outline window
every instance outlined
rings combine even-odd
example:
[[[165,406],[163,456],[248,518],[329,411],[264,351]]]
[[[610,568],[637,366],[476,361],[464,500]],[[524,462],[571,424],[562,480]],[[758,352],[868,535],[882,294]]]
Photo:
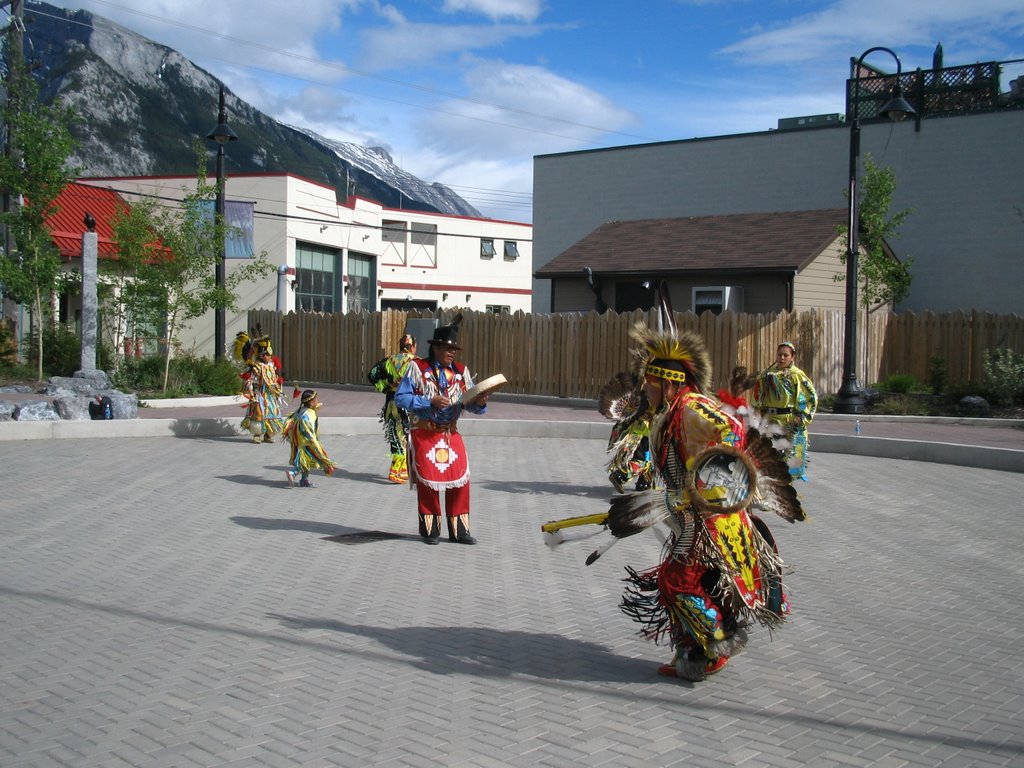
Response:
[[[372,289],[376,286],[375,263],[375,257],[369,255],[355,254],[350,252],[348,260],[347,312],[364,311],[370,312],[375,311],[376,296]]]
[[[381,230],[381,238],[384,243],[396,243],[404,245],[406,240],[406,223],[402,221],[392,220],[383,220]]]
[[[519,255],[516,241],[504,241],[504,259],[507,261],[511,261],[517,259]]]
[[[492,259],[496,253],[493,239],[481,239],[480,255],[482,259]]]
[[[437,226],[434,224],[430,224],[419,222],[413,222],[411,226],[410,241],[413,246],[437,247]]]
[[[339,300],[337,272],[339,256],[336,250],[306,243],[296,243],[296,263],[295,286],[296,309],[300,311],[317,312],[335,312],[339,310]]]
[[[716,315],[726,310],[737,312],[743,312],[743,287],[725,286],[709,286],[707,287],[693,287],[692,292],[692,309],[696,315],[709,310]]]
[[[510,305],[486,305],[486,312],[490,313],[499,314],[510,314]]]

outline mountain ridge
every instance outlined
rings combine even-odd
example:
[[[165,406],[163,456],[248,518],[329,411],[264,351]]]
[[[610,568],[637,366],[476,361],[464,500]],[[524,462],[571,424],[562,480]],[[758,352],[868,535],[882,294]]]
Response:
[[[385,149],[329,139],[311,130],[282,123],[243,101],[218,79],[172,49],[98,15],[84,10],[70,11],[36,0],[25,2],[24,55],[40,87],[40,98],[47,103],[58,101],[73,107],[79,119],[71,129],[79,147],[69,161],[89,176],[193,175],[196,171],[193,143],[199,140],[210,157],[213,145],[205,136],[217,123],[218,91],[224,86],[228,123],[240,139],[228,146],[225,156],[225,173],[291,173],[335,187],[340,201],[347,199],[346,185],[353,184],[355,193],[390,207],[482,218],[480,212],[444,184],[426,182],[396,165]]]

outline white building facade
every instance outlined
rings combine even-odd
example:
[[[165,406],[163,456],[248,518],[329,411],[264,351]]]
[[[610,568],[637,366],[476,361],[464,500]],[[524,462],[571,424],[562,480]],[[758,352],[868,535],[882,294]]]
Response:
[[[244,284],[237,290],[239,313],[227,312],[225,334],[228,345],[246,326],[246,312],[251,309],[327,312],[376,311],[384,309],[418,309],[461,308],[502,313],[530,312],[532,297],[532,226],[528,224],[387,208],[374,201],[352,196],[339,204],[334,188],[290,174],[240,174],[227,177],[225,186],[226,214],[234,235],[227,246],[226,274],[262,252],[278,271],[258,282]],[[195,189],[195,177],[82,178],[82,183],[114,189],[130,204],[136,196],[152,196],[171,204]],[[211,311],[178,334],[182,346],[200,355],[214,355],[214,317]]]

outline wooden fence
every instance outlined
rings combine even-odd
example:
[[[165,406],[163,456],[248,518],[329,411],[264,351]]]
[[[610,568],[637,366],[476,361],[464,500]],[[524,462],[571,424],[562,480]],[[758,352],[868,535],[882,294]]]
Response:
[[[477,380],[501,372],[509,380],[505,392],[566,397],[595,398],[610,376],[630,366],[628,330],[638,321],[657,322],[653,312],[547,315],[521,313],[502,315],[465,310],[459,336],[463,360]],[[1005,347],[1024,355],[1024,317],[977,312],[931,313],[861,313],[859,323],[858,379],[870,385],[892,374],[910,374],[921,382],[928,382],[933,358],[941,359],[950,385],[984,380],[983,352]],[[453,312],[410,312],[395,310],[343,314],[283,313],[253,309],[248,316],[250,328],[259,323],[272,338],[290,381],[337,384],[367,384],[366,371],[379,359],[395,350],[409,318],[432,318],[442,325],[450,321]],[[778,342],[792,340],[797,348],[797,364],[811,376],[821,394],[835,393],[840,386],[843,366],[844,313],[840,310],[811,310],[797,313],[749,314],[676,313],[678,327],[701,333],[711,354],[716,388],[724,385],[734,365],[745,365],[754,373],[772,363]],[[420,354],[426,354],[426,339],[421,339]]]

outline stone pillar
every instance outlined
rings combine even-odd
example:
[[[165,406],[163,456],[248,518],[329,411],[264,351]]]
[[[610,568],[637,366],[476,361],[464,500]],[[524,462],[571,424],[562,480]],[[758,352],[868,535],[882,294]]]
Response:
[[[82,282],[81,345],[81,371],[88,373],[96,370],[98,314],[97,273],[98,267],[98,237],[95,231],[86,231],[82,237],[82,266],[81,270]]]

